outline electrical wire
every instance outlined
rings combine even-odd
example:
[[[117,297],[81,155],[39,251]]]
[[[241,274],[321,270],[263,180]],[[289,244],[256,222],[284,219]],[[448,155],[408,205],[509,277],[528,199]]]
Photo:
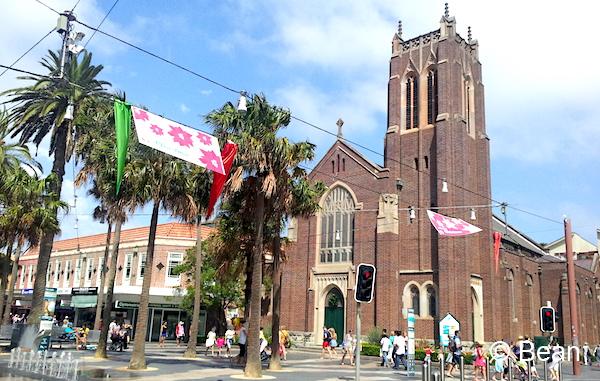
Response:
[[[35,1],[48,9],[57,14],[60,15],[60,12],[41,1],[39,0],[33,0]]]
[[[77,7],[81,0],[77,0],[77,1],[71,10],[71,13],[73,13],[76,7]]]
[[[108,17],[119,1],[120,0],[115,0],[115,1],[104,17],[100,22],[96,28],[93,32],[89,39],[88,39],[84,45],[84,49],[86,48],[89,43],[95,35],[97,31],[97,29],[101,27],[104,22]]]
[[[3,70],[1,74],[0,72],[0,77],[1,77],[16,64],[30,52],[36,47],[53,32],[57,29],[53,28],[45,35],[26,51],[12,63],[9,67],[5,67],[4,72]]]

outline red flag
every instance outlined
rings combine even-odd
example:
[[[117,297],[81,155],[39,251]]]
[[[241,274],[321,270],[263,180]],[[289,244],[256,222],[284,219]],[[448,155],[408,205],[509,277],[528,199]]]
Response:
[[[213,172],[213,182],[211,188],[208,208],[207,211],[207,220],[211,216],[215,205],[223,190],[226,181],[228,177],[235,157],[237,152],[237,145],[231,141],[227,141],[221,152],[224,170],[224,175],[217,172]]]
[[[494,255],[495,269],[496,273],[498,272],[499,262],[500,251],[500,247],[502,235],[502,233],[498,232],[493,232],[494,244]]]

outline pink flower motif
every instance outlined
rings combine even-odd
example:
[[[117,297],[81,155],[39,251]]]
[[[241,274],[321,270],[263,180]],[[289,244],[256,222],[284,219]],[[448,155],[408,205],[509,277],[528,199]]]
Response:
[[[158,126],[156,124],[152,124],[151,123],[150,128],[153,132],[155,134],[160,136],[164,135],[164,133],[162,129]]]
[[[137,109],[134,109],[134,118],[138,120],[143,120],[148,121],[149,119],[147,112],[145,110],[139,109],[135,108]]]
[[[203,145],[211,145],[212,143],[212,137],[209,135],[202,132],[198,132],[197,137]]]
[[[202,157],[199,158],[200,162],[201,162],[205,165],[207,169],[220,173],[222,173],[223,169],[219,162],[218,157],[215,153],[214,151],[206,151],[201,149],[200,152],[202,153]]]
[[[192,135],[182,130],[180,127],[170,125],[168,126],[172,129],[167,133],[172,136],[173,136],[173,140],[181,146],[183,146],[188,147],[188,148],[193,146]]]

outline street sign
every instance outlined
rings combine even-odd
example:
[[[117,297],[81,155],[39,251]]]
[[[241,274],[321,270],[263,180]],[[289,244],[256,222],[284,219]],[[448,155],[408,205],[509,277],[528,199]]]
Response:
[[[439,341],[442,346],[448,346],[449,342],[449,335],[454,335],[455,332],[460,330],[460,324],[458,320],[454,318],[454,316],[449,313],[439,322]]]
[[[411,308],[409,308],[407,314],[408,339],[407,348],[408,346],[407,367],[407,376],[415,376],[415,319],[414,310]]]

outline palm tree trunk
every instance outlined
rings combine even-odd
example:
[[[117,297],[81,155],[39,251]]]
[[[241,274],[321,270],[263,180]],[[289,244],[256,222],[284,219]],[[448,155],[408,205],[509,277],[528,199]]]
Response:
[[[147,250],[143,282],[136,325],[134,347],[129,365],[129,369],[146,369],[145,352],[145,344],[147,332],[147,328],[149,309],[149,296],[152,274],[155,239],[158,219],[158,214],[160,206],[160,201],[156,200],[153,206]]]
[[[255,228],[256,226],[256,237],[255,244],[252,256],[253,269],[252,274],[252,293],[250,301],[250,311],[248,335],[247,346],[247,360],[244,373],[246,377],[258,378],[262,377],[262,367],[260,357],[260,342],[259,338],[260,330],[261,308],[262,267],[263,243],[264,193],[260,190],[257,195]]]
[[[110,263],[108,266],[108,287],[106,295],[105,307],[102,311],[102,319],[103,323],[95,356],[97,358],[107,358],[106,347],[108,336],[109,322],[111,317],[111,313],[114,293],[114,287],[116,275],[116,270],[118,259],[118,254],[120,239],[122,222],[122,218],[117,218],[115,222],[115,234],[113,242],[113,246],[110,258]],[[105,259],[105,269],[107,266],[107,259]],[[103,280],[106,276],[102,276]],[[98,303],[101,303],[100,298]]]
[[[8,265],[10,262],[10,258],[13,246],[13,241],[11,240],[7,244],[6,259],[2,264],[2,269],[0,289],[0,316],[2,316],[4,305],[5,295],[8,282]]]
[[[281,364],[279,352],[280,339],[279,335],[280,327],[281,286],[281,279],[282,275],[281,264],[281,241],[280,237],[281,225],[280,226],[281,216],[276,216],[277,218],[274,241],[273,242],[273,279],[272,281],[273,293],[272,330],[272,352],[269,369],[273,370],[277,370],[281,369]]]
[[[40,241],[36,273],[32,296],[32,308],[28,318],[28,323],[33,324],[37,324],[44,312],[44,299],[46,287],[46,276],[52,250],[55,232],[44,232]],[[51,173],[57,177],[50,184],[50,190],[59,201],[65,170],[67,137],[68,129],[68,121],[64,121],[58,129],[55,136],[55,146],[53,166]],[[53,217],[57,219],[57,209],[54,209]]]
[[[244,296],[244,320],[248,321],[251,309],[250,302],[252,294],[252,268],[253,270],[252,255],[253,251],[246,250],[246,274]]]
[[[101,271],[100,284],[98,290],[97,305],[94,324],[94,330],[99,330],[101,326],[102,317],[102,313],[104,305],[104,291],[107,265],[109,258],[110,243],[110,239],[112,228],[112,224],[109,220],[104,256],[102,268],[98,270]],[[106,305],[107,309],[111,310],[108,305]],[[109,322],[104,321],[104,325]]]
[[[4,311],[4,315],[2,320],[3,324],[11,324],[10,314],[12,302],[14,294],[14,290],[18,273],[18,264],[22,247],[22,243],[18,242],[16,251],[15,252],[15,257],[12,266],[12,271],[9,285],[8,286],[8,294],[6,302],[6,310]]]
[[[201,229],[202,227],[201,214],[201,210],[199,210],[197,221],[196,254],[195,279],[194,288],[194,300],[193,313],[191,325],[189,332],[189,338],[187,347],[183,357],[190,358],[195,358],[196,356],[197,337],[198,333],[199,319],[201,307],[201,301],[202,273],[201,275],[203,261]]]

